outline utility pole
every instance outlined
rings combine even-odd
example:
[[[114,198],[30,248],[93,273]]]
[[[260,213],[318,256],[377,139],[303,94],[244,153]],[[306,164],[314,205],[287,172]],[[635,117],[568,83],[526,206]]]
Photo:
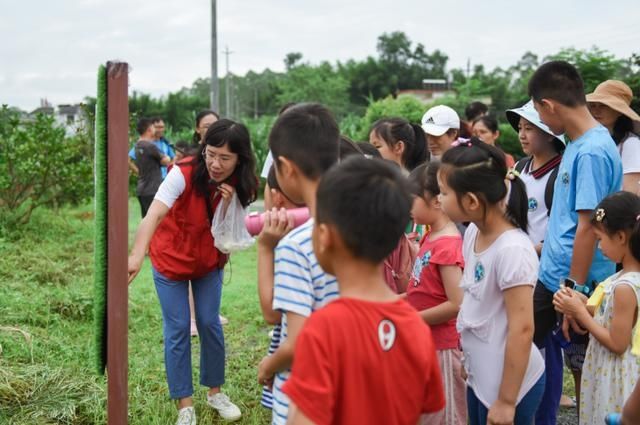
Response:
[[[211,0],[212,12],[212,16],[211,27],[212,31],[211,36],[211,79],[210,102],[211,109],[218,113],[220,108],[219,101],[219,85],[217,65],[217,11],[216,0]]]
[[[225,78],[226,98],[226,107],[225,112],[227,117],[230,118],[232,114],[230,112],[230,87],[231,81],[230,83],[229,62],[229,55],[233,53],[233,52],[229,50],[228,46],[225,46],[223,53],[226,57],[226,74]]]
[[[471,78],[470,77],[470,66],[471,64],[470,57],[468,57],[467,64],[467,79]]]
[[[258,117],[258,91],[257,87],[254,87],[254,119],[257,119]]]

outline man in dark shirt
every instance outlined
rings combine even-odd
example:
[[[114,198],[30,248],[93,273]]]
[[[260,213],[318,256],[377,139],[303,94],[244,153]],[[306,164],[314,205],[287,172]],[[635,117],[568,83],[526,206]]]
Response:
[[[144,218],[162,181],[161,167],[170,163],[170,158],[162,153],[153,142],[155,138],[155,129],[152,120],[147,118],[143,118],[138,121],[137,129],[140,136],[134,147],[135,155],[135,164],[138,171],[138,181],[136,191],[140,204],[142,216]]]

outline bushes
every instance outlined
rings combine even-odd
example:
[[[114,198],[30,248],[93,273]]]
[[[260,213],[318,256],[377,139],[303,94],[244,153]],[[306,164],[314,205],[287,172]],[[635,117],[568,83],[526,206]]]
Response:
[[[355,140],[368,140],[368,133],[374,122],[385,117],[401,117],[413,123],[420,123],[423,115],[430,107],[437,105],[446,105],[452,107],[462,118],[464,108],[468,103],[467,98],[457,97],[445,97],[437,100],[430,104],[425,104],[411,96],[402,96],[398,98],[389,97],[378,101],[371,102],[364,116],[347,115],[340,124],[341,132]],[[523,156],[517,133],[508,123],[501,123],[499,127],[501,135],[497,142],[504,151],[518,157]],[[498,116],[499,120],[505,118]]]
[[[28,222],[34,209],[43,206],[57,207],[67,204],[77,204],[91,197],[93,192],[92,157],[92,144],[88,132],[80,132],[68,138],[63,127],[56,126],[53,116],[39,114],[33,120],[23,121],[17,112],[3,106],[0,110],[0,229],[6,230]]]

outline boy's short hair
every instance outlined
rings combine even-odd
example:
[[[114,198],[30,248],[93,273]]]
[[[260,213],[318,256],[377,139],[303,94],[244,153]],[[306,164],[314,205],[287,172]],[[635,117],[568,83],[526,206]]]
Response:
[[[488,113],[488,106],[480,101],[474,101],[468,105],[465,109],[465,116],[468,121],[472,122],[479,117]]]
[[[136,128],[139,135],[141,136],[146,132],[148,128],[154,124],[153,120],[149,118],[143,117],[138,120]]]
[[[411,199],[407,182],[399,169],[379,159],[368,159],[362,156],[350,156],[327,172],[320,182],[317,193],[316,222],[334,225],[337,229],[347,248],[355,257],[364,259],[376,264],[381,262],[394,250],[403,234],[410,217]]]
[[[586,99],[583,81],[577,69],[572,65],[565,61],[550,61],[540,66],[534,73],[530,79],[528,85],[528,94],[535,102],[539,103],[544,99],[553,100],[567,107],[573,107],[586,105]]]
[[[279,167],[279,156],[285,157],[297,165],[306,177],[312,179],[317,179],[334,164],[338,161],[340,132],[335,119],[330,111],[322,105],[314,103],[305,103],[292,106],[278,117],[269,135],[269,147],[272,153],[275,165]]]

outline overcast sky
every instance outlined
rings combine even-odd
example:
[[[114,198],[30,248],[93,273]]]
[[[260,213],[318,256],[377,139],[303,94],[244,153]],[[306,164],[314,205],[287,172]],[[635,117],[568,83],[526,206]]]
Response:
[[[514,64],[528,49],[543,57],[564,47],[588,48],[596,45],[626,59],[633,52],[640,53],[640,8],[637,0],[618,0],[611,2],[588,0],[485,1],[457,0],[433,1],[330,0],[313,2],[301,0],[218,0],[218,45],[221,52],[227,44],[234,53],[230,57],[230,71],[240,75],[249,70],[282,70],[285,53],[298,51],[310,62],[361,59],[375,54],[376,38],[384,32],[404,31],[412,41],[424,43],[428,52],[438,48],[450,56],[448,68],[465,67],[468,57],[472,64],[482,63],[489,68]],[[191,84],[196,79],[210,74],[210,26],[211,8],[209,0],[54,0],[0,0],[0,102],[32,111],[45,96],[53,105],[79,102],[87,95],[94,95],[97,66],[113,58],[131,64],[130,88],[159,96]],[[219,76],[225,73],[224,55],[219,56]]]

